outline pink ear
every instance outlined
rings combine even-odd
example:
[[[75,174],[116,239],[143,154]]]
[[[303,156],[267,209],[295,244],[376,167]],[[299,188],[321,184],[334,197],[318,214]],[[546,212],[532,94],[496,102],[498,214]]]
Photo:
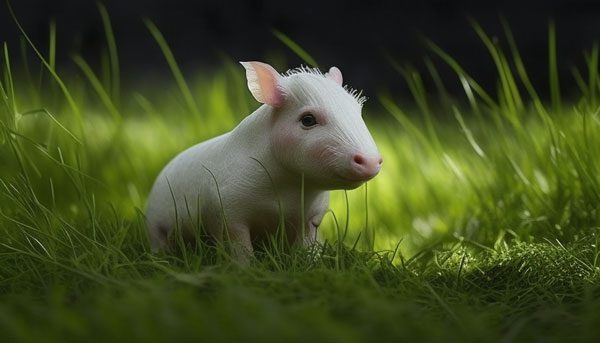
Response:
[[[328,78],[334,81],[339,85],[341,86],[343,82],[343,79],[341,71],[336,67],[334,66],[329,69],[329,71],[324,75]]]
[[[261,103],[270,105],[274,107],[278,107],[282,105],[284,101],[284,95],[280,87],[281,76],[275,69],[266,63],[252,61],[250,62],[240,62],[246,70],[246,76],[249,90],[257,101]]]

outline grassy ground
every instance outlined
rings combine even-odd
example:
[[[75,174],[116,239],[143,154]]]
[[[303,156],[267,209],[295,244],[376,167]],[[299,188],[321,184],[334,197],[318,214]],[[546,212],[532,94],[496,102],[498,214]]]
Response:
[[[585,69],[574,72],[579,88],[578,98],[567,103],[560,96],[553,30],[549,31],[550,100],[542,101],[531,84],[509,31],[504,52],[474,24],[498,69],[498,89],[484,91],[458,63],[431,42],[427,43],[435,60],[424,76],[409,67],[398,67],[399,82],[408,81],[415,105],[401,105],[393,94],[373,94],[366,106],[366,119],[386,161],[381,175],[360,190],[335,193],[321,232],[323,244],[317,258],[302,250],[273,247],[262,252],[248,269],[237,269],[223,250],[189,246],[172,255],[150,255],[142,215],[145,198],[157,173],[174,154],[197,142],[230,129],[256,106],[246,89],[241,67],[225,59],[221,71],[184,79],[158,29],[148,22],[147,27],[159,44],[176,79],[173,83],[140,90],[121,89],[116,44],[107,29],[107,53],[100,68],[92,68],[80,56],[73,59],[79,75],[61,73],[54,65],[53,27],[49,46],[34,63],[25,63],[15,51],[3,45],[0,90],[0,330],[4,341],[51,341],[144,339],[150,341],[198,340],[215,341],[373,341],[377,339],[434,340],[597,340],[600,336],[600,249],[598,245],[600,230],[600,78],[598,72],[598,46],[584,54]],[[461,83],[465,91],[464,99],[448,96],[433,65],[452,67]],[[425,91],[424,78],[436,86]]]

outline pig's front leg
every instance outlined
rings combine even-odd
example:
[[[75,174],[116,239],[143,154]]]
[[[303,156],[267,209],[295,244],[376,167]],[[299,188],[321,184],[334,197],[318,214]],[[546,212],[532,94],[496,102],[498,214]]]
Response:
[[[320,221],[316,222],[312,217],[311,219],[309,219],[307,224],[307,228],[304,234],[304,237],[302,237],[302,242],[303,246],[308,247],[312,246],[313,245],[317,242],[317,229],[320,224]]]
[[[319,260],[321,250],[318,244],[317,235],[317,230],[322,220],[324,213],[319,214],[314,216],[308,219],[307,228],[301,241],[303,246],[307,249],[308,255],[310,259],[313,263]]]
[[[253,248],[249,228],[246,224],[233,224],[229,226],[229,239],[231,247],[232,256],[234,260],[242,266],[248,266],[253,255]]]
[[[310,218],[307,222],[307,228],[302,239],[303,246],[308,247],[314,246],[317,242],[317,230],[321,223],[326,211],[322,212]]]
[[[316,198],[311,207],[309,211],[310,216],[307,221],[307,227],[302,238],[302,244],[306,247],[315,246],[315,243],[317,243],[317,230],[321,223],[323,218],[327,212],[329,207],[329,192],[323,192]]]

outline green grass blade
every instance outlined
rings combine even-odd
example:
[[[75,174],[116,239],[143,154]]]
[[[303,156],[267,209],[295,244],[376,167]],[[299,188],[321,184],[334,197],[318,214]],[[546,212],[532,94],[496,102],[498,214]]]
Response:
[[[283,33],[277,30],[273,30],[274,36],[278,39],[287,47],[299,57],[306,63],[310,66],[313,67],[319,68],[319,66],[315,59],[311,55],[292,39]]]
[[[449,107],[452,101],[449,94],[440,76],[438,71],[433,62],[429,57],[426,57],[424,61],[427,69],[436,87],[438,93],[441,98],[444,105]]]
[[[516,41],[506,21],[501,17],[501,21],[505,35],[509,44],[514,64],[515,64],[519,77],[530,97],[536,110],[535,112],[542,120],[546,124],[548,131],[555,146],[557,146],[556,139],[555,126],[537,92],[530,81],[527,71],[519,52]]]
[[[454,107],[453,108],[456,120],[458,121],[462,131],[471,146],[476,153],[482,158],[486,158],[486,154],[480,146],[476,141],[471,130],[470,130],[458,108]]]
[[[485,32],[481,26],[476,21],[470,20],[471,24],[479,37],[481,39],[492,58],[496,67],[501,85],[500,91],[504,102],[508,107],[508,114],[512,114],[513,118],[522,107],[522,101],[513,77],[505,58],[501,51],[488,35]]]
[[[39,78],[37,84],[34,80],[32,76],[29,60],[28,48],[28,44],[26,40],[21,36],[19,40],[20,56],[21,60],[23,64],[24,77],[28,85],[28,89],[29,97],[33,103],[38,104],[40,103],[41,96],[40,94],[42,77],[44,70],[44,66],[42,62],[40,64]],[[51,82],[52,85],[56,86],[56,82]]]
[[[6,87],[6,97],[7,107],[10,109],[11,123],[13,126],[15,123],[17,112],[17,107],[15,98],[15,94],[14,85],[11,68],[11,64],[8,49],[7,43],[3,43],[4,63],[4,75]]]
[[[114,104],[111,99],[108,93],[104,88],[99,80],[85,60],[79,55],[72,56],[72,58],[75,63],[80,69],[84,74],[100,98],[102,102],[110,112],[115,122],[119,123],[122,121],[122,117],[119,111]]]
[[[557,56],[556,36],[555,27],[554,21],[550,21],[548,28],[548,52],[549,74],[549,83],[551,99],[552,106],[554,113],[559,113],[561,108],[561,101],[559,79],[558,73]]]
[[[378,98],[380,102],[387,111],[411,134],[427,149],[433,153],[437,150],[431,142],[423,132],[411,120],[406,113],[404,113],[392,99],[389,95],[385,94],[380,94]]]
[[[429,138],[433,143],[438,151],[441,151],[441,144],[435,128],[433,122],[432,114],[427,96],[427,92],[420,73],[413,67],[409,65],[405,67],[400,66],[389,54],[385,54],[388,61],[396,71],[400,73],[404,79],[421,113],[424,117],[427,131]]]
[[[50,73],[58,84],[62,91],[68,103],[76,117],[81,128],[83,125],[82,123],[81,112],[70,92],[65,84],[48,62],[36,47],[23,28],[17,18],[9,2],[7,2],[7,6],[9,10],[10,14],[18,29],[40,60]]]
[[[169,66],[179,88],[190,113],[194,115],[198,118],[201,116],[200,112],[189,87],[181,71],[169,46],[161,32],[151,20],[145,18],[144,23],[152,35],[159,46]]]
[[[472,110],[477,116],[480,116],[481,111],[480,111],[477,99],[476,98],[469,82],[463,75],[459,75],[459,80]]]
[[[50,22],[50,26],[49,27],[50,31],[49,36],[49,48],[48,55],[49,67],[53,70],[55,70],[56,66],[56,23],[54,19],[53,18]]]
[[[585,59],[588,68],[589,102],[592,109],[598,108],[598,98],[600,95],[600,84],[599,63],[600,49],[598,44],[594,44],[591,53],[587,55]]]
[[[120,69],[118,57],[118,53],[115,36],[114,35],[111,22],[110,17],[106,8],[99,0],[97,4],[103,23],[110,59],[111,80],[110,87],[111,98],[116,107],[118,107],[120,103]]]
[[[58,126],[65,132],[75,141],[79,144],[83,143],[69,130],[53,115],[46,109],[42,108],[43,109],[39,109],[31,110],[21,113],[22,116],[25,116],[33,114],[41,113],[46,115],[47,116]]]
[[[424,37],[423,39],[428,48],[435,54],[439,57],[447,64],[451,67],[458,76],[462,76],[468,83],[470,87],[484,102],[488,106],[493,109],[497,109],[498,105],[486,91],[462,68],[458,62],[436,44],[432,41]]]
[[[527,70],[520,55],[517,45],[516,41],[505,19],[501,17],[501,21],[505,35],[509,44],[513,60],[515,64],[520,79],[532,100],[537,112],[547,118],[547,112],[538,94],[532,84],[527,73]]]
[[[571,69],[571,75],[572,75],[575,82],[581,93],[582,98],[586,98],[589,97],[589,90],[590,92],[588,85],[584,79],[581,72],[580,71],[576,66],[573,66],[569,69]]]

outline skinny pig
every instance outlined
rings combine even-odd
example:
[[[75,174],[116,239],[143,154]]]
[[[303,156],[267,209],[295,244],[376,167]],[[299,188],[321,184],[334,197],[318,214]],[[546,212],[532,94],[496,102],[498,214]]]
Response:
[[[291,70],[282,76],[270,65],[259,62],[241,62],[246,71],[248,87],[255,99],[263,105],[243,120],[231,131],[191,147],[174,158],[160,173],[150,194],[146,214],[150,240],[154,251],[168,248],[171,235],[178,226],[184,234],[201,223],[207,235],[218,241],[228,236],[232,244],[234,258],[245,264],[253,253],[253,243],[275,233],[282,221],[289,241],[307,245],[316,242],[316,230],[328,208],[330,189],[353,189],[376,176],[380,170],[382,158],[361,116],[363,99],[356,92],[342,86],[343,80],[340,70],[334,66],[324,75],[316,69],[305,67]]]

